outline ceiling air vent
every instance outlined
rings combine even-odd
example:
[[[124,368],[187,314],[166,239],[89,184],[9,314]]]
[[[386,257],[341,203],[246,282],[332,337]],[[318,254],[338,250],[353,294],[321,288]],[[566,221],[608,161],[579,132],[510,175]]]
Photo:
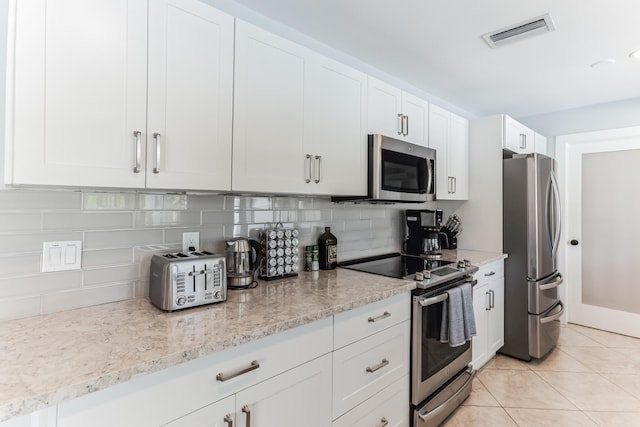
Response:
[[[495,48],[507,43],[527,38],[556,30],[549,14],[546,14],[541,16],[510,26],[482,36],[483,38],[491,48]]]

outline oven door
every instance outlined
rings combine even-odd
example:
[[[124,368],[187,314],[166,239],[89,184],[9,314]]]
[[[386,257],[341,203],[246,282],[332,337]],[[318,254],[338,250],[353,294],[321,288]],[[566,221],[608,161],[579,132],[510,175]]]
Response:
[[[466,278],[433,291],[413,296],[412,319],[412,358],[411,362],[412,374],[412,388],[411,397],[413,405],[418,405],[471,363],[471,342],[453,348],[446,343],[440,343],[440,335],[443,307],[449,297],[445,290],[467,282]]]

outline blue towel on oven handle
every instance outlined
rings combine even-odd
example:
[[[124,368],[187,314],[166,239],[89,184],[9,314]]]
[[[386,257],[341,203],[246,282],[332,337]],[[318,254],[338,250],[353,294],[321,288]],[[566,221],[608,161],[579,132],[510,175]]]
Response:
[[[476,336],[476,328],[473,310],[472,287],[468,282],[463,285],[447,290],[448,298],[447,302],[443,305],[443,313],[441,325],[440,342],[447,343],[452,347],[460,346],[471,340],[472,336]]]

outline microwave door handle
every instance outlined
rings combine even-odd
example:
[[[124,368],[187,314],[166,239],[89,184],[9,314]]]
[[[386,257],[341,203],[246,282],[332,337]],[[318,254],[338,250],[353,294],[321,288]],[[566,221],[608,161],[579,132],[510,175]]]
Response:
[[[432,163],[431,159],[428,157],[425,159],[428,173],[427,185],[426,189],[427,193],[431,193],[432,186],[433,182],[433,170]]]

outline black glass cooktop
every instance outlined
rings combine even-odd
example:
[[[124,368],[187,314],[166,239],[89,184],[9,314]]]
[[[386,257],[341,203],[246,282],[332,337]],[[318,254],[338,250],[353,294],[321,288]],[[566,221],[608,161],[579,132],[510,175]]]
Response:
[[[449,261],[439,260],[429,260],[422,258],[394,253],[385,255],[340,263],[339,266],[349,269],[396,278],[405,278],[423,270],[429,270],[438,275],[450,274],[457,271],[451,268],[437,269],[453,262]],[[444,274],[439,274],[441,270]]]

